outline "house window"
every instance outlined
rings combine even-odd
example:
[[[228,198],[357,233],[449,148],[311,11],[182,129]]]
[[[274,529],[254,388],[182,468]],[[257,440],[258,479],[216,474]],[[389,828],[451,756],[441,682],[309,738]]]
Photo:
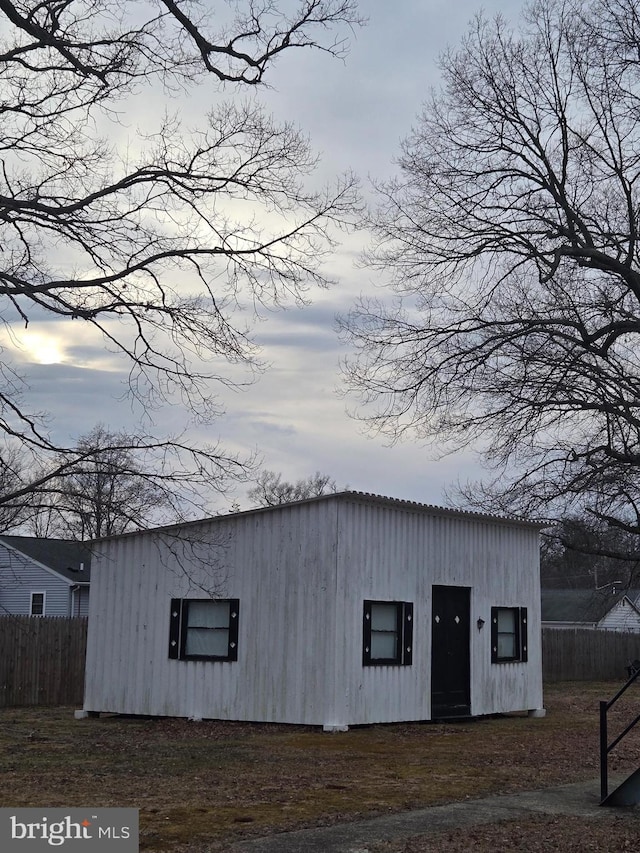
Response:
[[[493,663],[527,661],[527,608],[521,607],[492,607],[491,612],[491,643],[492,651],[491,658]]]
[[[169,653],[170,658],[185,660],[237,661],[239,606],[239,599],[173,599],[171,603]]]
[[[371,601],[365,599],[363,618],[363,665],[410,665],[412,661],[413,604],[409,602]]]
[[[30,616],[42,616],[45,612],[45,592],[31,592]]]

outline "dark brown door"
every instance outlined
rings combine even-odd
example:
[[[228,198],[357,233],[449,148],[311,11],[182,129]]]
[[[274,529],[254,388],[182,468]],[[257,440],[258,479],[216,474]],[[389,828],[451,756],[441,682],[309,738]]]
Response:
[[[443,717],[465,716],[470,714],[470,589],[465,587],[443,586],[432,586],[432,655],[431,678],[432,718]]]

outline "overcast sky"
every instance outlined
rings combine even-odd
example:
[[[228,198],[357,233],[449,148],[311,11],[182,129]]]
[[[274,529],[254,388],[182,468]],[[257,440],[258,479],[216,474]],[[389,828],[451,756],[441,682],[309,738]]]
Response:
[[[265,467],[282,473],[286,479],[296,479],[318,471],[331,475],[340,486],[429,503],[443,503],[443,487],[459,478],[463,480],[477,472],[472,454],[466,453],[435,461],[425,449],[409,441],[390,448],[379,438],[367,437],[346,410],[355,403],[335,393],[340,385],[339,361],[346,353],[335,333],[335,313],[347,311],[360,292],[372,292],[384,282],[353,264],[365,238],[349,238],[330,264],[330,272],[339,279],[334,289],[316,295],[312,306],[271,314],[257,329],[257,338],[271,367],[259,380],[241,392],[224,392],[220,397],[226,411],[214,430],[201,435],[241,453],[259,451]],[[437,56],[446,46],[459,41],[480,5],[472,0],[397,0],[361,0],[361,11],[370,23],[352,36],[350,53],[344,63],[317,52],[285,53],[270,80],[274,88],[261,97],[280,119],[293,121],[310,135],[314,149],[322,155],[322,174],[328,177],[352,168],[360,175],[366,192],[369,176],[387,177],[392,174],[401,139],[408,134],[429,88],[438,84]],[[28,363],[30,407],[53,412],[56,433],[61,437],[80,435],[100,420],[112,429],[130,426],[134,417],[126,400],[120,400],[124,389],[121,368],[79,324],[48,322],[32,329],[23,341],[22,360]],[[500,9],[510,16],[516,15],[521,3],[494,0],[481,5],[489,15]],[[244,507],[248,505],[240,489],[233,497]],[[159,434],[171,425],[165,420],[157,425]],[[197,109],[200,90],[188,108]],[[217,509],[228,508],[222,499]]]

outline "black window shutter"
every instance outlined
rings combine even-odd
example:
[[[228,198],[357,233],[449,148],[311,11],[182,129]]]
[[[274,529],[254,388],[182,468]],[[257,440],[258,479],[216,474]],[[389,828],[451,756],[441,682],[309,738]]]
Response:
[[[403,606],[403,648],[401,660],[404,665],[412,665],[413,640],[413,603],[409,602],[405,602]]]
[[[498,660],[498,608],[492,606],[491,611],[491,662],[495,664]]]
[[[527,608],[523,606],[520,610],[520,660],[524,662],[528,662],[528,642],[527,619]]]
[[[366,665],[371,662],[371,625],[372,605],[372,601],[364,600],[363,619],[363,664]]]
[[[171,599],[170,622],[169,647],[169,658],[177,660],[180,656],[180,633],[182,614],[182,599]]]
[[[239,599],[229,599],[229,633],[228,660],[237,661],[238,653],[239,617]]]

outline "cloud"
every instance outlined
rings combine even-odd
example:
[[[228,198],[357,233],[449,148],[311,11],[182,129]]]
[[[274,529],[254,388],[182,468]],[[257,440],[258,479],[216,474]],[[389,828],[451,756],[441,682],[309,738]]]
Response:
[[[346,353],[335,332],[335,314],[346,312],[360,293],[375,294],[385,275],[357,268],[353,263],[368,240],[366,233],[347,236],[326,269],[339,280],[333,288],[312,294],[314,303],[305,308],[265,312],[265,321],[258,323],[254,334],[270,367],[254,384],[239,392],[212,385],[228,413],[211,426],[191,427],[191,438],[205,443],[220,440],[224,447],[243,455],[258,448],[267,468],[282,472],[286,479],[297,479],[319,470],[351,488],[433,503],[442,502],[442,487],[459,477],[477,476],[478,469],[472,454],[460,454],[435,462],[422,447],[409,443],[388,447],[383,441],[363,435],[360,425],[346,414],[345,401],[334,393],[340,383],[339,358]],[[282,119],[300,125],[323,156],[319,179],[331,180],[337,173],[353,167],[365,180],[368,174],[382,178],[394,172],[400,139],[407,135],[431,85],[438,85],[436,56],[449,43],[457,43],[478,6],[477,1],[407,0],[395,5],[385,0],[362,0],[362,12],[370,18],[369,26],[355,34],[351,53],[344,64],[310,51],[284,52],[269,82],[274,87],[257,95]],[[5,328],[0,334],[0,344],[27,375],[29,409],[52,412],[54,433],[63,441],[86,432],[99,420],[114,429],[133,427],[143,412],[127,398],[127,363],[106,350],[102,337],[86,322],[61,320],[36,309],[30,315],[31,341],[40,335],[40,344],[18,347]],[[146,113],[157,119],[160,100],[136,99],[136,114],[122,116],[123,137],[135,139],[137,123],[143,127]],[[179,431],[189,414],[178,406],[147,414],[159,434]],[[191,117],[201,117],[211,105],[211,87],[203,84],[175,108],[185,106],[187,126]],[[499,9],[513,13],[513,3],[484,0],[488,15]],[[7,307],[4,320],[14,323],[19,338],[22,320]],[[243,370],[222,364],[223,374],[245,380]],[[230,89],[224,96],[236,97]]]
[[[126,376],[112,371],[82,368],[67,364],[35,364],[30,367],[27,378],[28,391],[25,395],[28,406],[32,410],[37,403],[37,409],[52,414],[52,433],[62,442],[88,431],[95,423],[102,422],[115,429],[131,427],[137,423],[142,413],[126,396],[127,392]]]
[[[50,314],[38,311],[27,327],[18,319],[4,317],[5,323],[0,329],[0,345],[5,353],[5,358],[10,358],[18,365],[29,369],[29,365],[40,364],[69,363],[79,367],[88,367],[99,370],[120,372],[126,369],[122,357],[108,351],[101,333],[92,325],[81,320],[61,319]]]

